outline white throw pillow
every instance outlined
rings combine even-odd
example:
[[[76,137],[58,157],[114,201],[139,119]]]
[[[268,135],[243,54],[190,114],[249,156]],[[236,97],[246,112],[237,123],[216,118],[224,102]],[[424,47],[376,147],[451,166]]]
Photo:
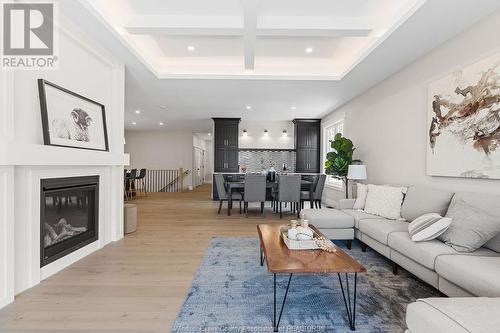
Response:
[[[358,210],[362,210],[364,209],[367,195],[368,188],[366,184],[358,184],[360,183],[356,184],[357,190],[356,200],[353,206],[353,209]]]
[[[411,238],[413,242],[428,241],[434,239],[438,237],[444,233],[449,227],[452,221],[452,219],[448,217],[443,217],[436,213],[427,213],[417,218],[411,222],[408,226],[408,230]]]
[[[384,217],[390,219],[401,219],[401,209],[402,203],[406,189],[405,187],[394,187],[383,185],[375,185],[369,184],[367,196],[364,211],[367,213]]]

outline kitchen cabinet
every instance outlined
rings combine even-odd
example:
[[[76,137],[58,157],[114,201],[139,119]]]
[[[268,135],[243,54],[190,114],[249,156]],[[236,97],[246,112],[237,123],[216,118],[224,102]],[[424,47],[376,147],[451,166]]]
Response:
[[[320,163],[321,147],[320,143],[321,139],[321,119],[294,119],[295,133],[296,164],[296,172],[313,173],[320,173]]]
[[[239,126],[240,118],[213,118],[215,131],[214,134],[214,172],[239,172],[238,157],[238,148]]]

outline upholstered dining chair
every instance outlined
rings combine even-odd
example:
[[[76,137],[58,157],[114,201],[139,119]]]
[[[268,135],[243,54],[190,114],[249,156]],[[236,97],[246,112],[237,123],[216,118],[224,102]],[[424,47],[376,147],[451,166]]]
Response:
[[[326,180],[326,174],[320,174],[318,177],[314,191],[312,197],[312,199],[315,204],[316,208],[322,208],[321,203],[322,205],[322,195],[324,188],[324,187]]]
[[[285,175],[279,175],[278,182],[278,191],[274,193],[275,207],[277,211],[278,204],[279,202],[279,207],[280,219],[283,215],[282,212],[282,206],[283,202],[290,202],[293,207],[297,207],[297,217],[300,212],[300,201],[301,179],[301,174],[287,174]]]
[[[310,203],[310,207],[312,210],[313,206],[313,195],[318,179],[318,175],[308,175],[306,176],[302,176],[302,179],[305,179],[311,182],[307,190],[304,190],[303,186],[301,186],[300,199],[301,203],[300,201],[301,209],[305,208],[304,207],[304,204],[306,201]]]
[[[219,203],[218,214],[220,214],[222,207],[224,201],[228,202],[228,192],[224,183],[224,176],[221,174],[215,174],[214,178],[215,178],[216,187],[219,199]],[[233,200],[239,201],[240,209],[240,215],[241,213],[241,203],[243,198],[241,193],[236,192],[232,194],[232,200],[235,201]],[[228,205],[228,215],[230,215],[230,211],[229,202]]]
[[[261,215],[264,216],[264,205],[266,198],[266,175],[258,174],[246,174],[244,182],[244,193],[243,197],[244,205],[244,212],[248,218],[248,202],[260,202],[261,208]]]

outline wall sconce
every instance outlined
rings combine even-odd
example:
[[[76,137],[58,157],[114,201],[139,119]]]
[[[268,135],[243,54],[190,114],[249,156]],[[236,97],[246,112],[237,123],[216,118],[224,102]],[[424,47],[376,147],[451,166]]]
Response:
[[[243,137],[247,137],[248,136],[247,131],[246,129],[243,129]]]
[[[282,136],[285,137],[287,136],[287,130],[283,130],[282,132]]]
[[[264,132],[264,136],[269,136],[269,133],[267,129],[265,129]]]

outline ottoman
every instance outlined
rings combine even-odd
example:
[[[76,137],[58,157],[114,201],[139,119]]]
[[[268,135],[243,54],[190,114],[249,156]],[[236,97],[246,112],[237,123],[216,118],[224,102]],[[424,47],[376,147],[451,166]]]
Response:
[[[325,208],[321,209],[304,209],[300,212],[304,214],[304,219],[306,219],[315,226],[327,237],[332,240],[348,240],[348,247],[351,248],[351,242],[354,238],[354,228],[355,222],[354,217],[336,209]]]
[[[124,204],[124,233],[127,234],[131,233],[136,231],[137,227],[137,206],[134,204]]]

